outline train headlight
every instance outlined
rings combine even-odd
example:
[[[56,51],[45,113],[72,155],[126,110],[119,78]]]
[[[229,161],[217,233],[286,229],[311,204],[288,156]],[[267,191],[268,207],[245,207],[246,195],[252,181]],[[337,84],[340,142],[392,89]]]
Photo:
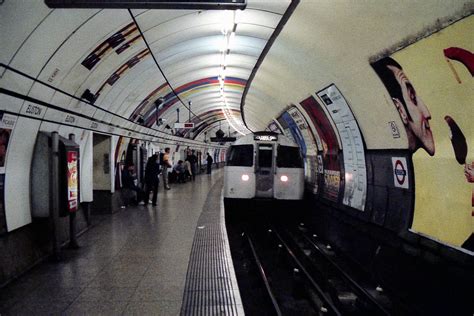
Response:
[[[247,174],[243,174],[241,177],[242,180],[244,181],[248,181],[249,180],[249,176]]]
[[[288,177],[286,175],[282,175],[280,178],[281,181],[283,182],[287,182],[288,181]]]

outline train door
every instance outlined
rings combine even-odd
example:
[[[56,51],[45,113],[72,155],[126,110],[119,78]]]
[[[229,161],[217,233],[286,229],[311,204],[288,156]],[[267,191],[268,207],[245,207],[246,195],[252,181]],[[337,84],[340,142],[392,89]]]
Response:
[[[257,154],[255,168],[256,185],[256,189],[255,198],[273,198],[273,185],[274,179],[273,175],[274,153],[274,148],[273,144],[263,143],[257,143]]]

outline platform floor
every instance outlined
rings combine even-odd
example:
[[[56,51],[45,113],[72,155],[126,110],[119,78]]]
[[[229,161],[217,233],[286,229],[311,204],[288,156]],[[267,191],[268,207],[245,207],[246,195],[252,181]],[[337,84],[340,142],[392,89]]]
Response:
[[[198,264],[203,250],[208,253],[212,247],[202,247],[203,240],[197,237],[204,232],[210,215],[218,223],[223,221],[222,204],[218,202],[222,186],[223,169],[214,170],[212,175],[198,175],[195,182],[172,185],[172,190],[166,191],[160,187],[157,207],[147,206],[127,207],[112,215],[106,215],[94,218],[96,224],[77,239],[81,247],[77,250],[63,250],[64,260],[58,263],[48,262],[42,263],[0,291],[0,315],[98,315],[162,315],[215,314],[211,308],[201,313],[192,307],[193,302],[191,298],[197,295],[196,288],[204,288],[196,283],[196,275],[192,267],[206,265]],[[215,276],[205,273],[207,279],[214,278],[230,282],[224,284],[227,289],[237,294],[237,299],[231,298],[234,305],[229,313],[240,316],[243,312],[233,271],[223,271],[219,268],[221,275]],[[196,304],[203,306],[207,304],[203,296],[207,296],[212,301],[212,290],[205,287]],[[230,259],[228,251],[220,248],[218,257]],[[225,246],[226,237],[218,236],[210,239],[217,240],[219,245]],[[225,232],[225,224],[223,229],[214,230],[214,234]],[[224,268],[232,267],[232,262],[223,264]],[[189,257],[195,257],[190,264],[188,269]],[[211,304],[220,304],[214,300]],[[187,303],[183,304],[183,296]]]

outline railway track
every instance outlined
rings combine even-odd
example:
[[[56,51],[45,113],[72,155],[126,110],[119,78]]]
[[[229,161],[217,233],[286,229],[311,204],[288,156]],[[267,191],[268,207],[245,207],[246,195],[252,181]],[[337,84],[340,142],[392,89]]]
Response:
[[[325,287],[333,299],[345,314],[358,315],[391,315],[394,311],[394,306],[391,300],[385,293],[381,287],[373,282],[366,276],[358,275],[354,273],[354,269],[349,269],[347,261],[341,260],[332,250],[330,245],[326,244],[319,240],[318,236],[309,232],[302,223],[298,227],[292,226],[288,227],[280,227],[281,233],[280,238],[285,238],[291,246],[303,259],[308,265],[311,272]]]
[[[236,252],[240,253],[240,262],[235,269],[243,262],[244,269],[240,271],[239,286],[243,282],[252,285],[240,287],[244,290],[243,299],[244,307],[253,306],[248,314],[256,314],[263,310],[272,315],[414,315],[423,314],[423,309],[416,302],[406,301],[403,295],[392,288],[381,287],[377,282],[377,278],[360,267],[351,260],[331,248],[329,244],[314,234],[310,228],[304,225],[298,217],[288,218],[287,213],[281,214],[277,212],[255,209],[244,211],[233,217],[229,216],[228,233],[233,231],[235,248],[231,247],[233,259]]]
[[[262,292],[266,293],[267,306],[271,306],[269,313],[277,315],[299,314],[306,315],[380,315],[403,314],[405,310],[395,307],[391,300],[381,288],[372,282],[358,275],[354,276],[347,272],[346,265],[340,261],[331,249],[301,225],[291,228],[286,225],[264,223],[260,222],[246,225],[242,234],[242,243],[248,246],[247,255],[255,266],[254,273],[258,274],[261,281]]]
[[[257,230],[249,230],[247,229],[243,235],[247,243],[256,266],[269,299],[272,303],[273,309],[272,314],[281,315],[297,314],[302,315],[343,315],[338,308],[332,301],[330,295],[321,288],[290,248],[279,236],[274,230],[270,229],[263,234]]]

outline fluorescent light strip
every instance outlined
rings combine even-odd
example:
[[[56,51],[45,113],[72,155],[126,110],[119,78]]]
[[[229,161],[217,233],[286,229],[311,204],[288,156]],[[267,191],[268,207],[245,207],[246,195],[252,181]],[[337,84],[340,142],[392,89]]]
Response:
[[[222,107],[222,111],[228,123],[234,130],[243,135],[246,135],[240,130],[242,129],[235,126],[245,127],[242,121],[237,121],[232,113],[227,101],[225,97],[225,81],[226,75],[227,57],[230,53],[230,47],[231,49],[235,39],[235,31],[237,26],[236,21],[236,11],[229,11],[227,10],[223,12],[223,21],[221,30],[224,37],[220,50],[221,54],[220,63],[219,73],[218,77],[220,89],[220,96],[224,103],[225,107]]]

